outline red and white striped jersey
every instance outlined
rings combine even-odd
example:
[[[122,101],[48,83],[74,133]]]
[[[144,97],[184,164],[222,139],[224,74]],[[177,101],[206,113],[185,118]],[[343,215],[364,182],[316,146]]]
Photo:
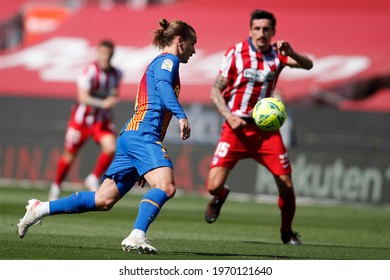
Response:
[[[87,64],[78,78],[77,83],[78,88],[82,88],[89,91],[90,95],[97,98],[104,99],[110,95],[113,89],[118,89],[122,76],[122,71],[112,66],[109,72],[107,72],[101,69],[96,61]],[[108,109],[95,108],[84,104],[76,103],[72,109],[72,118],[74,122],[80,125],[91,125],[96,122],[111,121],[112,117],[111,111]]]
[[[110,95],[112,88],[118,88],[122,76],[122,72],[118,69],[112,66],[111,69],[108,73],[100,68],[97,62],[91,62],[86,66],[81,74],[78,78],[77,83],[78,87],[88,90],[92,96],[103,99]]]
[[[230,83],[223,93],[226,102],[233,114],[243,117],[248,117],[250,112],[258,101],[263,98],[272,96],[278,77],[283,68],[287,62],[287,57],[280,54],[272,48],[267,52],[263,53],[256,51],[249,37],[248,39],[239,43],[228,49],[223,58],[223,61],[219,73],[224,77],[229,79]]]

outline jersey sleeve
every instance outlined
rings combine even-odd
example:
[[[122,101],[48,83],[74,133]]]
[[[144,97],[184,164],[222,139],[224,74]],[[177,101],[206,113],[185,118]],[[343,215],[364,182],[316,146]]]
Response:
[[[233,77],[235,61],[235,50],[233,47],[228,49],[223,57],[219,72],[219,74],[226,78],[231,79],[235,78]]]
[[[117,87],[119,86],[121,82],[123,77],[123,73],[120,69],[116,68],[115,69],[117,77],[117,81],[116,86]]]
[[[179,72],[179,66],[180,62],[177,56],[172,55],[162,56],[156,61],[154,70],[155,78],[156,91],[162,102],[167,109],[171,111],[174,116],[179,119],[187,118],[186,114],[179,103],[175,92],[173,87],[175,82],[178,78]]]
[[[92,83],[97,71],[93,64],[87,64],[89,65],[85,66],[83,70],[80,74],[77,79],[77,85],[78,87],[83,89],[90,90],[92,87]]]
[[[115,70],[116,75],[115,84],[113,87],[113,88],[117,89],[117,95],[119,95],[119,91],[121,83],[123,77],[123,73],[120,69],[116,68],[114,68]]]

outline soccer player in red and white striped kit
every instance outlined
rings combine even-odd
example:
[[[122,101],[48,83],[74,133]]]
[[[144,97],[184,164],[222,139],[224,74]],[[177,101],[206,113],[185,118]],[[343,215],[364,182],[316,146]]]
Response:
[[[87,64],[78,78],[77,83],[77,103],[72,106],[71,113],[65,135],[64,151],[58,163],[55,179],[50,188],[49,197],[50,201],[60,198],[61,192],[61,184],[68,172],[77,154],[88,139],[93,138],[96,143],[100,146],[101,150],[93,170],[85,179],[85,186],[92,191],[96,191],[100,184],[100,178],[107,169],[111,162],[115,153],[116,145],[116,134],[112,111],[117,102],[119,86],[122,76],[122,71],[112,65],[111,60],[114,54],[114,43],[110,40],[101,40],[97,47],[97,59]]]
[[[222,132],[211,163],[206,185],[210,194],[214,196],[208,205],[204,217],[209,224],[215,222],[230,191],[226,183],[229,174],[239,160],[250,158],[263,165],[273,174],[279,193],[278,205],[281,211],[281,238],[284,244],[298,245],[302,244],[297,233],[291,229],[296,207],[296,200],[291,175],[292,171],[287,151],[284,145],[279,131],[271,132],[263,131],[258,128],[251,117],[251,112],[258,101],[263,98],[272,96],[280,73],[285,66],[310,70],[314,64],[309,57],[295,52],[287,41],[281,40],[270,43],[276,32],[276,19],[272,13],[262,10],[256,10],[251,13],[249,38],[236,44],[227,50],[217,77],[211,91],[211,98],[217,110],[226,120],[222,127]]]

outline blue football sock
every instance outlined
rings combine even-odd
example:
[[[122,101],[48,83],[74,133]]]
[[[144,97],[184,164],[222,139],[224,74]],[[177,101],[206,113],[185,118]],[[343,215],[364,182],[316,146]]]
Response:
[[[61,214],[65,213],[70,214],[76,213],[80,213],[92,211],[96,211],[95,196],[95,192],[77,192],[67,197],[57,200],[49,202],[50,214],[51,215]]]
[[[153,222],[159,213],[162,207],[169,198],[167,194],[163,190],[156,188],[154,188],[147,192],[141,201],[139,208],[138,214],[133,228],[141,230],[146,232],[151,223]]]

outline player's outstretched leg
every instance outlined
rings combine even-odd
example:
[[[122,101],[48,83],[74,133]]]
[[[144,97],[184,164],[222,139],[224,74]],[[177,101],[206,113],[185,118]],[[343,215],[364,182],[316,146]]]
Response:
[[[230,191],[229,187],[225,184],[223,188],[217,195],[215,195],[209,203],[207,207],[205,212],[205,216],[206,222],[211,223],[215,222],[217,219],[220,213],[222,206],[224,203]]]
[[[96,208],[95,199],[95,192],[77,192],[67,197],[56,200],[48,202],[42,202],[36,199],[32,199],[28,201],[28,205],[26,207],[27,211],[17,226],[18,226],[18,233],[20,238],[24,237],[31,226],[36,224],[41,221],[44,217],[53,215],[64,214],[70,214],[81,213],[100,210]]]

